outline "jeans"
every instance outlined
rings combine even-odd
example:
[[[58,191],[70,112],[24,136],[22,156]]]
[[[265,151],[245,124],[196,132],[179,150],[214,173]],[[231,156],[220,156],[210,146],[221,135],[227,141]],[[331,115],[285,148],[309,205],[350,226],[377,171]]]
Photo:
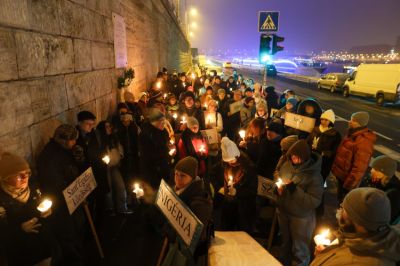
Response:
[[[298,217],[292,216],[278,209],[278,220],[280,229],[282,236],[282,252],[285,256],[285,265],[298,265],[305,266],[309,265],[310,261],[310,246],[316,223],[315,215],[310,216],[306,217]]]
[[[106,194],[106,209],[110,210],[114,210],[114,209],[118,212],[127,211],[127,194],[125,184],[122,176],[118,166],[112,166],[107,169],[107,176],[110,188],[110,192]]]

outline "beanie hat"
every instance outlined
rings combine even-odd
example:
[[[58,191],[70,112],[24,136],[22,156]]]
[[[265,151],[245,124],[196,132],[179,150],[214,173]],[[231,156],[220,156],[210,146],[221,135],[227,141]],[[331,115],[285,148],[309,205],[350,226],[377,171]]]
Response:
[[[150,108],[148,112],[148,118],[150,122],[154,122],[159,120],[166,117],[165,116],[158,108]]]
[[[187,120],[187,127],[190,128],[196,125],[199,126],[199,124],[198,120],[194,117],[188,117]]]
[[[332,109],[328,109],[330,110],[325,110],[327,111],[323,112],[320,118],[321,119],[325,119],[333,123],[335,123],[335,115]]]
[[[132,93],[128,91],[127,91],[125,92],[124,93],[124,98],[126,102],[134,102],[135,98],[134,100],[134,96],[133,93]]]
[[[213,91],[213,88],[211,86],[207,86],[206,91],[210,90]]]
[[[343,203],[343,207],[350,219],[355,223],[361,226],[370,231],[377,231],[381,227],[389,224],[391,216],[391,207],[390,202],[384,191],[374,188],[364,187],[354,189],[349,192],[344,199]]]
[[[367,126],[367,125],[369,121],[369,116],[368,112],[360,111],[362,112],[357,112],[352,114],[351,119],[353,120],[362,126],[362,127]]]
[[[384,155],[374,158],[371,162],[371,167],[376,170],[383,173],[385,176],[390,178],[395,175],[395,173],[397,169],[397,162],[391,158],[385,155]]]
[[[221,141],[222,159],[226,162],[232,161],[239,157],[240,157],[240,152],[238,148],[235,143],[228,138],[227,137],[223,137]]]
[[[292,104],[294,109],[295,108],[296,108],[298,102],[296,98],[292,97],[291,97],[287,99],[287,102]]]
[[[193,92],[189,91],[187,91],[182,94],[182,98],[180,98],[184,101],[187,97],[191,97],[194,101],[195,100],[195,96]]]
[[[269,93],[271,93],[275,91],[275,87],[273,86],[269,86],[266,88],[266,92]]]
[[[188,156],[178,161],[178,162],[175,167],[175,170],[177,170],[192,177],[193,179],[197,177],[198,167],[198,160],[191,156]]]
[[[218,94],[226,94],[226,91],[223,89],[218,89]]]
[[[249,87],[248,86],[245,90],[245,92],[253,92],[253,90]]]
[[[87,120],[96,120],[96,116],[91,112],[89,111],[82,111],[77,114],[77,118],[79,122]]]
[[[23,158],[17,155],[12,154],[7,152],[4,152],[4,153],[0,155],[0,180],[3,180],[8,177],[11,176],[15,175],[22,171],[28,170],[31,168],[30,167],[27,161]]]
[[[282,124],[277,122],[272,122],[268,123],[267,127],[266,127],[268,131],[272,131],[280,135],[283,135],[284,133],[284,128]]]
[[[54,132],[53,138],[56,140],[58,140],[67,141],[76,139],[78,136],[78,132],[76,128],[74,126],[66,124],[61,124],[63,125],[58,126]]]
[[[294,143],[298,141],[299,140],[297,135],[291,135],[282,139],[280,143],[281,149],[281,150],[286,151],[288,151]]]
[[[292,156],[293,155],[297,156],[302,159],[303,162],[305,162],[310,159],[311,154],[311,150],[306,140],[302,139],[303,140],[299,140],[292,145],[287,152],[288,156]]]

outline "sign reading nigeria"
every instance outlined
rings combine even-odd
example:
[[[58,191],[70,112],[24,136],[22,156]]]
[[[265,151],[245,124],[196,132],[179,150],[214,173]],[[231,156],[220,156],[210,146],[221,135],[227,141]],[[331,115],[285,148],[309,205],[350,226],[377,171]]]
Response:
[[[72,182],[63,192],[64,197],[70,214],[72,214],[76,209],[87,197],[96,187],[97,185],[95,178],[92,171],[92,168],[90,167],[83,173]]]
[[[157,195],[156,200],[156,204],[164,215],[183,241],[189,248],[193,253],[196,247],[198,241],[201,235],[202,230],[204,225],[201,222],[186,205],[167,184],[163,179],[161,182]]]
[[[258,31],[261,32],[277,32],[279,28],[279,12],[275,11],[260,11],[258,17]]]

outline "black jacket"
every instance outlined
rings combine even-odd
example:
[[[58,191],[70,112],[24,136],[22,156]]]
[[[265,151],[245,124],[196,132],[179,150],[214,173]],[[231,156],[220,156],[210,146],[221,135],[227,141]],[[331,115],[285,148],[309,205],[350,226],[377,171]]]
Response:
[[[264,177],[268,178],[273,179],[273,174],[275,170],[279,160],[282,154],[281,155],[281,151],[280,142],[281,138],[272,141],[265,138],[260,144],[259,149],[260,147],[260,154],[257,163],[257,170],[258,174]]]
[[[205,123],[204,114],[202,110],[195,107],[194,106],[190,109],[186,108],[185,106],[181,106],[178,111],[179,117],[186,116],[186,118],[188,117],[192,117],[196,118],[199,123],[200,129],[203,130],[205,129]]]

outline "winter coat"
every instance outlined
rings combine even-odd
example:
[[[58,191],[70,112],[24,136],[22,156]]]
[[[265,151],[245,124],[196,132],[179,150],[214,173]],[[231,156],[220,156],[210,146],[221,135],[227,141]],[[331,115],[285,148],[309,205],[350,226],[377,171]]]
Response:
[[[272,108],[277,109],[279,108],[278,100],[279,98],[276,92],[273,90],[267,88],[266,92],[267,94],[265,98],[267,103],[268,111],[269,115],[270,113]]]
[[[139,162],[138,133],[138,129],[135,123],[132,122],[128,127],[122,125],[118,128],[117,135],[118,141],[122,147],[123,154],[121,162],[121,172],[126,181],[127,180],[135,175],[138,175],[140,171]]]
[[[141,170],[143,178],[151,184],[154,188],[158,188],[158,187],[162,178],[168,181],[169,177],[169,146],[168,148],[169,139],[168,132],[164,129],[165,130],[160,130],[148,122],[143,124],[142,130],[139,136],[139,151]]]
[[[258,174],[264,177],[268,178],[273,179],[273,174],[275,170],[279,160],[282,154],[280,143],[281,137],[273,140],[269,140],[266,138],[261,141],[259,148],[260,150],[260,155],[256,164],[257,166],[257,170]]]
[[[181,106],[178,112],[178,117],[186,116],[186,118],[189,117],[193,117],[197,119],[198,120],[200,129],[203,130],[205,129],[205,125],[204,114],[202,110],[195,107],[194,106],[190,109],[186,108],[185,106]]]
[[[218,133],[221,133],[223,130],[223,120],[221,114],[218,112],[213,113],[206,111],[208,112],[204,112],[205,122],[207,130],[208,129],[216,128]]]
[[[293,165],[290,159],[284,162],[279,171],[279,175],[286,184],[289,180],[292,182],[290,186],[286,185],[282,195],[278,196],[278,202],[279,210],[296,217],[305,217],[313,215],[315,210],[321,203],[323,192],[323,180],[320,173],[321,167],[321,158],[317,153],[312,153],[311,158],[307,161],[300,165]]]
[[[219,104],[218,105],[218,112],[222,114],[221,115],[224,121],[228,118],[229,106],[230,102],[226,95],[225,98],[221,101],[222,100],[218,99]]]
[[[245,138],[246,146],[243,150],[253,163],[255,164],[258,162],[261,152],[262,154],[262,150],[261,143],[263,143],[264,142],[266,138],[265,134],[260,135],[262,136],[256,137],[252,137],[250,136]]]
[[[391,205],[391,223],[393,224],[396,220],[400,218],[400,179],[395,176],[391,177],[388,177],[388,180],[383,180],[379,183],[376,183],[372,182],[372,179],[370,175],[367,175],[367,176],[360,185],[362,187],[374,187],[376,188],[384,191],[388,197],[390,201]]]
[[[348,190],[358,187],[369,165],[370,159],[373,153],[374,146],[376,139],[376,134],[367,128],[362,127],[357,129],[354,133],[348,135],[343,139],[336,152],[336,156],[331,170],[334,176],[343,182],[343,187]]]
[[[227,119],[224,119],[224,125],[225,131],[230,139],[233,140],[235,140],[237,136],[238,132],[241,127],[241,112],[237,112],[234,114],[229,115]],[[233,98],[232,100],[231,98],[227,104],[228,111],[229,109],[230,104],[234,103]],[[226,124],[225,122],[226,120]]]
[[[253,119],[254,115],[254,108],[246,107],[246,105],[244,105],[242,109],[240,111],[240,117],[241,127],[247,127],[251,120]]]
[[[331,170],[332,166],[336,153],[336,151],[341,141],[341,136],[339,132],[333,128],[328,129],[327,131],[321,132],[320,127],[318,126],[313,129],[313,130],[308,137],[307,140],[308,143],[312,149],[314,151],[318,153],[322,156],[322,160],[321,173],[325,180]]]
[[[206,139],[202,135],[200,131],[197,133],[193,133],[190,129],[186,128],[188,129],[184,130],[178,143],[178,155],[180,160],[188,156],[192,156],[198,160],[198,174],[200,177],[204,177],[206,173],[206,160],[209,151]],[[200,152],[199,150],[202,145],[204,148],[204,152]]]
[[[310,265],[313,266],[334,266],[338,265],[345,266],[349,265],[356,266],[395,266],[396,262],[400,261],[400,226],[393,226],[379,232],[373,233],[367,236],[347,233],[341,233],[343,234],[339,239],[339,244],[329,246],[319,254],[318,254]]]
[[[39,223],[43,225],[37,229],[39,233],[28,233],[22,230],[21,225],[35,217],[39,218],[41,214],[36,208],[40,203],[40,193],[37,187],[30,185],[30,195],[27,202],[23,203],[15,199],[0,188],[0,248],[5,248],[10,265],[33,265],[53,255],[57,244],[54,240],[50,232],[47,219],[40,220]]]

